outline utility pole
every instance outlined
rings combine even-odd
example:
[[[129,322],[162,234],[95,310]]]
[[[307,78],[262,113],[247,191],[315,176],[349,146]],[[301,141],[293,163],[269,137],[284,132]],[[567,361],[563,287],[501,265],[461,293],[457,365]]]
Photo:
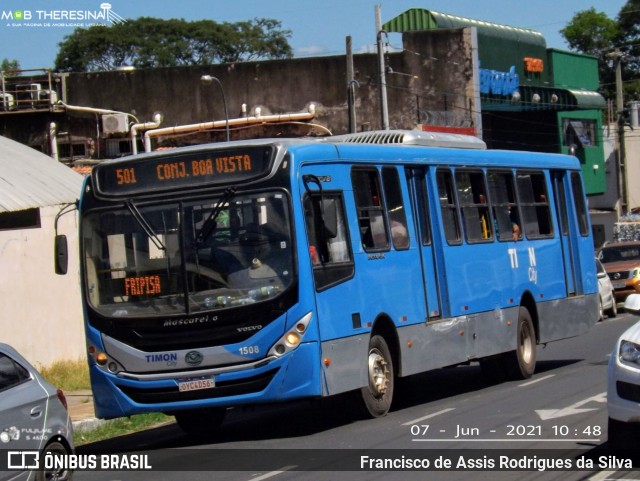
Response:
[[[387,101],[386,76],[386,68],[384,56],[384,48],[382,40],[382,36],[384,32],[382,29],[381,14],[381,9],[380,4],[376,4],[375,9],[375,16],[377,40],[377,49],[379,65],[380,87],[381,119],[381,125],[383,130],[389,130],[388,102]]]
[[[622,59],[623,55],[618,48],[612,53],[607,55],[614,60],[616,68],[615,72],[616,84],[616,121],[617,125],[616,146],[618,170],[619,210],[619,214],[625,214],[628,207],[628,197],[625,142],[624,107],[622,76]]]
[[[349,134],[356,132],[355,94],[354,89],[358,83],[355,79],[352,46],[352,40],[351,36],[347,36],[346,41],[346,49],[347,63],[346,67],[347,71],[347,101],[349,118],[348,127]]]

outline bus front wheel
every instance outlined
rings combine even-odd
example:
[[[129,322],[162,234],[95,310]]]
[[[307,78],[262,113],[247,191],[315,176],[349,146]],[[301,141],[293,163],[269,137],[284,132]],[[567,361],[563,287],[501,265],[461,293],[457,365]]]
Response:
[[[536,334],[532,319],[528,309],[525,307],[521,306],[519,312],[517,330],[517,341],[516,350],[507,354],[508,366],[510,377],[514,379],[528,379],[534,374],[536,363]]]
[[[382,336],[376,335],[371,337],[369,345],[367,364],[368,374],[368,385],[361,389],[361,393],[365,408],[368,414],[372,417],[380,417],[387,414],[391,406],[394,390],[394,371],[393,362],[389,348],[385,340]]]

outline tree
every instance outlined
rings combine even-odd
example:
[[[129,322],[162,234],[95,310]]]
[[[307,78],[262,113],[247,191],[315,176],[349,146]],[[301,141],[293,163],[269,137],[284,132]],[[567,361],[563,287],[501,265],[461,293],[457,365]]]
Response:
[[[4,58],[1,63],[0,66],[0,70],[1,70],[6,73],[11,73],[20,70],[20,65],[18,60],[10,60],[6,58]]]
[[[623,54],[623,80],[625,80],[625,96],[629,98],[637,98],[640,91],[640,82],[625,79],[637,79],[640,72],[640,0],[628,0],[626,4],[622,7],[616,19],[610,19],[604,12],[598,12],[593,8],[576,13],[570,22],[560,32],[565,38],[571,50],[598,57],[601,88],[601,92],[607,97],[615,98],[615,62],[612,58],[611,54],[618,50]]]
[[[55,61],[55,69],[59,71],[88,71],[111,70],[123,66],[132,66],[140,68],[166,67],[238,62],[242,61],[277,58],[290,58],[293,52],[287,40],[291,35],[290,30],[281,30],[281,22],[270,19],[256,19],[249,21],[233,23],[219,23],[209,20],[188,22],[182,19],[166,20],[146,17],[108,26],[96,26],[85,29],[80,28],[64,38]]]
[[[569,24],[559,31],[565,38],[571,50],[598,57],[599,73],[602,93],[609,97],[615,92],[615,72],[611,67],[608,55],[612,53],[612,47],[620,42],[622,35],[618,23],[602,12],[598,12],[593,8],[576,13]]]

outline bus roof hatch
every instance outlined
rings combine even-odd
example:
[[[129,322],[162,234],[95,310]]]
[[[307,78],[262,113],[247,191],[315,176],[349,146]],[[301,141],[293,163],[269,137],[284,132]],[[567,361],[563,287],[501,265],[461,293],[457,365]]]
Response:
[[[357,143],[368,144],[393,144],[412,145],[453,148],[474,149],[486,149],[486,145],[484,141],[476,137],[469,135],[430,132],[407,130],[381,130],[353,133],[329,137],[325,138],[327,142]]]

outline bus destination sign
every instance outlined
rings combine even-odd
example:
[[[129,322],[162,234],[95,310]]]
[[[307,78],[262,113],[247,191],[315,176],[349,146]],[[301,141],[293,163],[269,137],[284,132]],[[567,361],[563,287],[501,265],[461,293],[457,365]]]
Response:
[[[274,150],[272,146],[265,147],[247,147],[231,150],[203,150],[196,152],[182,153],[167,151],[166,155],[145,159],[136,159],[105,163],[95,167],[92,174],[94,184],[98,193],[108,196],[132,195],[188,188],[195,188],[204,186],[245,182],[268,175]]]

